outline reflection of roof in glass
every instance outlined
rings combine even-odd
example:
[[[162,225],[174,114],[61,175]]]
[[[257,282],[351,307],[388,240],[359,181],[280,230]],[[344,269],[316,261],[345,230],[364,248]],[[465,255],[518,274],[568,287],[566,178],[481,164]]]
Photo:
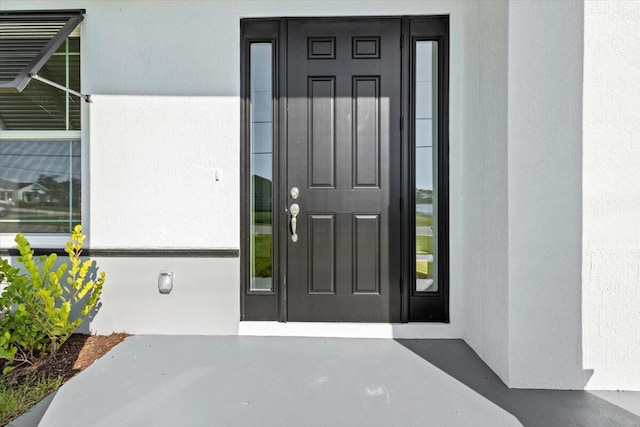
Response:
[[[16,190],[27,184],[25,183],[21,183],[0,179],[0,190]]]
[[[33,183],[19,189],[20,190],[22,191],[35,192],[42,194],[49,192],[49,189],[37,183]]]
[[[49,141],[45,142],[21,141],[0,141],[0,185],[2,181],[14,183],[33,183],[42,175],[52,176],[59,182],[68,180],[70,173],[70,159],[74,178],[80,178],[80,142],[74,141]]]

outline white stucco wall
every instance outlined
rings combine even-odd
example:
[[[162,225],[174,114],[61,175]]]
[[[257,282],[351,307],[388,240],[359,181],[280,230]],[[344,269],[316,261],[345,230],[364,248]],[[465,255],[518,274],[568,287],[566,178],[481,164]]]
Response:
[[[136,258],[92,257],[100,268],[108,274],[101,299],[101,306],[90,325],[90,332],[107,334],[113,332],[123,331],[133,334],[177,334],[188,335],[201,334],[232,335],[238,333],[239,291],[237,284],[239,280],[239,260],[235,258]],[[161,270],[168,270],[174,273],[174,287],[170,294],[164,296],[157,291],[157,277]]]
[[[640,188],[638,140],[640,107],[638,71],[640,59],[640,3],[630,2],[559,2],[515,1],[508,4],[508,75],[499,64],[504,59],[504,4],[465,3],[465,90],[464,187],[477,189],[463,191],[464,246],[473,250],[464,254],[465,320],[464,338],[510,387],[640,390],[640,253]],[[508,170],[507,201],[503,198],[504,164]],[[502,102],[501,82],[508,85],[507,102]],[[505,117],[507,121],[507,138],[503,134]],[[483,209],[478,220],[471,214]],[[506,246],[508,254],[500,256]]]
[[[587,386],[591,389],[627,389],[640,390],[640,3],[636,2],[585,2],[584,98],[583,115],[583,244],[582,253],[583,303],[582,301],[584,366],[594,371]]]
[[[582,145],[583,4],[579,2],[564,2],[512,1],[509,7],[508,94],[508,178],[509,360],[509,385],[513,387],[558,388],[582,388],[591,374],[582,367],[581,277],[582,197],[581,161]]]
[[[230,96],[211,97],[115,95],[92,95],[89,124],[90,153],[88,182],[90,198],[88,213],[90,224],[90,243],[93,248],[173,248],[178,247],[201,248],[239,248],[239,133],[238,98]],[[215,171],[219,171],[219,181],[215,180]]]
[[[508,2],[496,1],[492,2],[466,2],[464,10],[464,114],[463,193],[463,250],[461,268],[466,291],[464,310],[464,339],[504,381],[508,384],[508,324],[507,225],[507,68]]]

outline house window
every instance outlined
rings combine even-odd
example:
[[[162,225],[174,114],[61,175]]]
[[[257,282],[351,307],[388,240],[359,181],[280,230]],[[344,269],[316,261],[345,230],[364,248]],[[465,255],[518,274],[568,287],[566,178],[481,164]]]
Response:
[[[0,91],[0,233],[67,233],[81,221],[81,146],[80,141],[81,119],[81,99],[68,93],[32,79],[21,93]],[[39,76],[80,92],[80,41],[77,33],[66,39],[38,72]]]
[[[272,83],[272,42],[257,42],[250,45],[250,137],[251,197],[250,201],[251,209],[251,278],[250,291],[273,291],[273,279],[272,275],[273,265],[272,199],[273,165],[273,113],[272,100],[273,96]]]
[[[446,17],[432,16],[410,18],[408,24],[405,51],[409,53],[411,72],[408,91],[409,105],[408,165],[410,173],[407,197],[411,203],[407,212],[409,255],[407,261],[411,271],[409,282],[409,321],[448,321],[449,317],[449,173],[448,147],[449,51],[449,23]]]
[[[437,216],[438,198],[437,172],[438,162],[438,128],[437,124],[438,100],[437,70],[438,72],[437,41],[416,41],[414,46],[415,52],[415,113],[414,117],[415,141],[415,200],[416,270],[415,292],[438,292],[437,262],[438,250]]]

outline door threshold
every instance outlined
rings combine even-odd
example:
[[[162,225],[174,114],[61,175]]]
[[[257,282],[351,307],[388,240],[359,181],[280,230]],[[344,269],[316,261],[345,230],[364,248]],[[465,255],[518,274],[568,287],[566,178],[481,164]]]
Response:
[[[410,323],[406,324],[396,323],[344,323],[322,322],[289,322],[285,323],[273,321],[240,321],[238,335],[251,336],[288,336],[311,337],[360,338],[416,339],[454,339],[461,338],[460,332],[449,323]]]

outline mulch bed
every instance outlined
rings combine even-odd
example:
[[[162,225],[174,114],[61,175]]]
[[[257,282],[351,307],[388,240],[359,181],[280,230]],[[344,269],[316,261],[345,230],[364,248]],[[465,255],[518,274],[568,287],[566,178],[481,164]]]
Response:
[[[20,381],[29,375],[46,375],[50,377],[62,377],[64,382],[68,381],[129,336],[127,333],[115,333],[107,336],[97,335],[86,335],[74,334],[61,346],[54,358],[48,359],[36,366],[17,368],[3,378],[0,378],[3,382],[11,382]]]

